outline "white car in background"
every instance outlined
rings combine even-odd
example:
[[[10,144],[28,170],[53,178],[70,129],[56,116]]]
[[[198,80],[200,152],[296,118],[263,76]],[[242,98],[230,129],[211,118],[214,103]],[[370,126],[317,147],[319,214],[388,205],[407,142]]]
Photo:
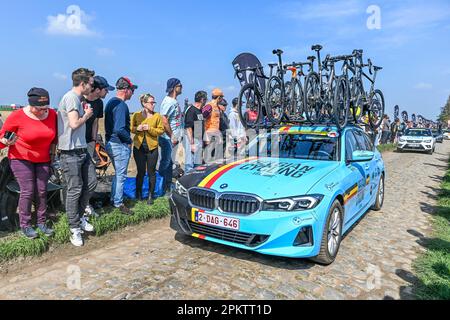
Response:
[[[450,140],[450,131],[448,130],[444,130],[443,132],[443,136],[445,140]]]
[[[430,154],[434,154],[436,141],[430,129],[420,128],[411,128],[406,130],[404,134],[400,137],[398,142],[397,149],[399,152],[408,151],[419,151],[426,152]]]

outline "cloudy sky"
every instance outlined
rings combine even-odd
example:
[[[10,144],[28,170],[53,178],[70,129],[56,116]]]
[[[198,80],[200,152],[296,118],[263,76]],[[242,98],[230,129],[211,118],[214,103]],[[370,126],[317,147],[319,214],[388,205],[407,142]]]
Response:
[[[275,60],[271,53],[273,48],[283,48],[286,61],[301,61],[311,54],[310,47],[317,42],[324,46],[324,53],[345,54],[356,48],[364,49],[366,58],[371,57],[375,64],[383,67],[376,85],[385,93],[388,113],[392,113],[394,105],[398,104],[401,108],[434,119],[450,94],[450,2],[445,0],[411,1],[371,1],[359,0],[337,1],[241,1],[183,0],[165,1],[130,0],[126,2],[73,0],[17,0],[8,2],[7,9],[0,12],[0,34],[2,41],[0,56],[0,104],[25,104],[27,90],[34,86],[47,88],[51,92],[52,105],[56,107],[60,98],[71,87],[70,74],[77,67],[90,67],[114,84],[118,77],[125,75],[140,86],[137,93],[151,92],[160,101],[164,96],[166,80],[171,77],[179,77],[185,86],[182,98],[192,99],[196,90],[209,90],[217,86],[223,88],[229,101],[238,94],[239,84],[234,77],[231,61],[241,52],[253,52],[265,64]],[[136,96],[130,103],[131,110],[137,110],[139,106]],[[378,8],[380,20],[376,19]]]

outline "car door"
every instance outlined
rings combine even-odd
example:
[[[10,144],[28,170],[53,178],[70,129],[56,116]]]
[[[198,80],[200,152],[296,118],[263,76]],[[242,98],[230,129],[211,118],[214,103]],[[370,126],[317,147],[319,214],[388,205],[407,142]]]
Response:
[[[344,224],[348,224],[358,213],[361,207],[361,196],[365,194],[361,193],[366,187],[361,184],[366,181],[366,172],[364,163],[351,162],[353,152],[361,149],[353,130],[349,130],[346,132],[345,143],[345,157],[346,163],[345,174],[343,178],[344,194],[344,203],[345,211]]]
[[[373,194],[373,185],[371,184],[373,173],[376,168],[376,162],[374,162],[374,158],[368,161],[355,163],[354,165],[357,166],[361,173],[365,177],[359,182],[358,207],[358,212],[360,211],[370,203],[371,199],[371,194]],[[365,133],[361,130],[353,130],[353,132],[357,142],[357,150],[366,151],[374,151],[374,147],[370,140]]]
[[[366,142],[366,146],[367,150],[375,152],[375,156],[369,163],[369,169],[367,173],[368,177],[366,187],[367,191],[365,196],[367,197],[367,202],[368,200],[371,205],[374,201],[377,193],[380,174],[381,174],[380,166],[380,162],[382,162],[381,154],[376,151],[375,147],[371,141],[370,137],[367,134],[363,133]]]

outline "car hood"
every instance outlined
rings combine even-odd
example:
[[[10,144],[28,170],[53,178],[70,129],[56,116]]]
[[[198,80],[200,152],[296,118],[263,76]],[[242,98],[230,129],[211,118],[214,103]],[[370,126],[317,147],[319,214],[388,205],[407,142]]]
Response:
[[[321,161],[271,158],[251,158],[226,165],[216,165],[201,167],[192,173],[181,178],[180,181],[184,186],[188,188],[196,186],[200,187],[213,189],[221,192],[239,192],[255,194],[264,199],[268,199],[307,194],[310,189],[324,177],[337,168],[340,163],[333,161]]]
[[[404,139],[411,140],[420,140],[420,141],[424,140],[428,140],[434,138],[430,136],[405,136],[407,135],[401,137]]]

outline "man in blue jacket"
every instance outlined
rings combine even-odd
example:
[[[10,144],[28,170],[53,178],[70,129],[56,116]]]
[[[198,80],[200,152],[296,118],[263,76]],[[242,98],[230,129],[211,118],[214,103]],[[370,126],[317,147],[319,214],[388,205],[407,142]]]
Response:
[[[129,215],[134,213],[124,205],[123,200],[124,183],[126,182],[129,161],[131,156],[131,150],[132,142],[130,128],[130,115],[128,106],[125,102],[130,100],[138,86],[134,85],[127,77],[122,77],[116,82],[117,95],[108,102],[105,109],[106,150],[111,158],[115,171],[115,176],[113,180],[111,194],[111,203],[124,214]]]

